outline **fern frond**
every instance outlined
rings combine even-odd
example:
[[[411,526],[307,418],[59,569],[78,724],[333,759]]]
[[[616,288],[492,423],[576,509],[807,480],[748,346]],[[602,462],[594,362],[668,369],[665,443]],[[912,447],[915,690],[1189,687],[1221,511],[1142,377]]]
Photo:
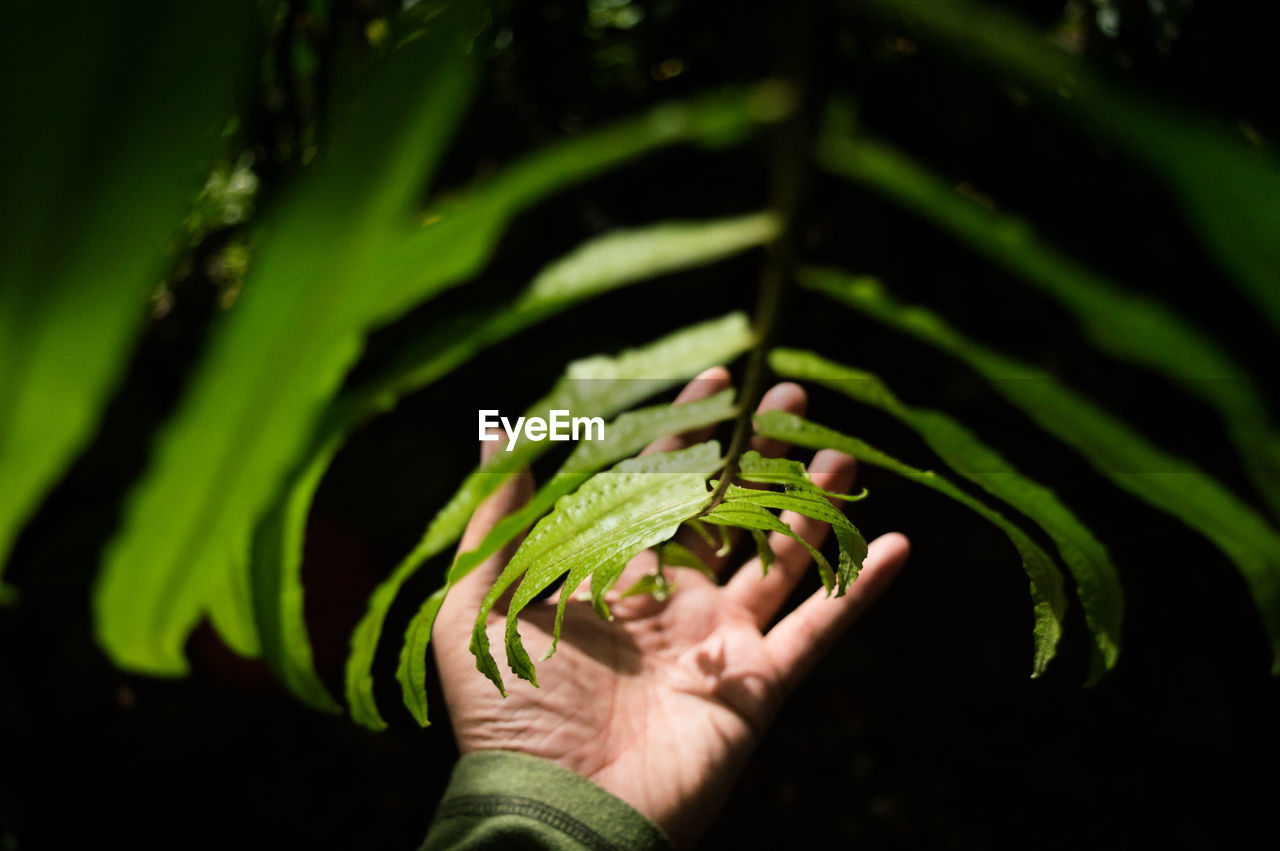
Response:
[[[852,456],[862,463],[876,466],[941,493],[974,511],[1004,532],[1021,557],[1024,569],[1030,579],[1035,616],[1032,676],[1040,676],[1053,657],[1061,634],[1062,621],[1067,605],[1062,573],[1055,561],[1019,527],[991,508],[936,473],[911,467],[855,438],[845,435],[784,411],[771,411],[755,415],[754,423],[758,434],[812,449],[832,448]]]
[[[410,215],[416,195],[431,176],[469,96],[475,74],[474,57],[463,52],[453,16],[445,14],[427,36],[406,43],[371,71],[337,123],[324,160],[273,215],[266,240],[247,275],[244,300],[219,317],[205,356],[180,407],[159,438],[151,467],[132,492],[122,529],[109,546],[93,600],[98,640],[116,665],[161,676],[185,674],[184,642],[209,605],[209,596],[237,586],[225,578],[246,551],[253,527],[264,513],[325,402],[332,397],[359,351],[363,331],[383,316],[376,299],[389,242]],[[253,646],[257,639],[232,635],[233,646]],[[252,618],[233,618],[219,623],[252,624]]]
[[[1184,111],[1110,80],[1093,66],[1057,46],[1015,16],[983,3],[955,0],[922,3],[911,0],[867,0],[856,7],[891,15],[906,27],[970,57],[1039,94],[1047,104],[1127,154],[1137,164],[1162,179],[1173,192],[1201,239],[1243,292],[1266,315],[1273,327],[1280,330],[1280,240],[1275,237],[1280,215],[1280,164],[1273,155],[1248,148],[1241,139],[1216,125],[1210,118]]]
[[[386,369],[341,393],[330,405],[312,439],[313,451],[279,494],[256,530],[251,568],[256,622],[262,635],[264,659],[298,697],[325,710],[334,707],[315,674],[302,609],[301,565],[303,536],[311,502],[333,456],[359,426],[395,405],[403,396],[444,377],[473,356],[532,325],[596,295],[658,275],[715,261],[768,240],[777,228],[776,216],[767,212],[729,219],[659,223],[650,226],[612,232],[588,241],[541,271],[511,305],[498,303],[478,313],[445,316],[396,355]],[[615,425],[609,437],[624,438]],[[586,442],[579,449],[589,449],[599,444]]]
[[[536,493],[527,505],[501,519],[475,549],[459,554],[448,572],[445,586],[425,602],[407,628],[397,671],[406,706],[421,725],[428,724],[426,696],[426,655],[435,618],[449,587],[454,585],[553,507],[558,499],[574,491],[600,469],[626,458],[658,438],[693,430],[732,418],[736,413],[732,390],[726,390],[707,398],[676,406],[662,405],[623,413],[606,428],[604,440],[581,442],[559,470]],[[665,564],[695,566],[696,557],[680,553],[673,542],[668,542]]]
[[[802,275],[802,282],[871,317],[931,345],[960,360],[988,382],[993,389],[1043,429],[1086,459],[1100,475],[1144,502],[1171,515],[1215,544],[1233,563],[1245,579],[1271,644],[1274,674],[1280,675],[1280,536],[1258,512],[1193,463],[1162,450],[1122,420],[1046,372],[1020,362],[960,335],[939,317],[923,309],[899,305],[874,281],[815,271]]]
[[[1072,573],[1094,644],[1096,654],[1090,676],[1092,682],[1115,665],[1120,649],[1124,591],[1106,548],[1053,492],[1018,472],[1012,465],[960,423],[943,413],[909,407],[900,401],[877,376],[822,359],[810,352],[776,349],[770,353],[770,366],[782,376],[819,383],[889,414],[913,429],[952,470],[1006,503],[1040,526],[1053,539],[1062,561]]]
[[[1280,437],[1271,418],[1266,398],[1255,379],[1218,341],[1157,297],[1130,292],[1080,262],[1061,253],[1038,237],[1027,222],[979,203],[895,149],[862,135],[850,137],[828,132],[819,145],[819,160],[825,168],[878,192],[933,222],[984,256],[1010,270],[1020,280],[1052,298],[1069,311],[1093,346],[1111,357],[1155,371],[1216,410],[1237,449],[1244,468],[1273,513],[1280,517]]]
[[[687,449],[629,459],[606,472],[597,474],[572,494],[560,498],[554,510],[535,526],[485,597],[477,616],[471,647],[479,668],[505,693],[501,676],[490,652],[487,628],[488,614],[502,593],[519,580],[506,615],[506,653],[512,672],[536,685],[535,669],[519,636],[517,617],[520,611],[556,580],[567,575],[561,592],[551,650],[557,640],[565,606],[582,581],[603,571],[608,577],[597,585],[593,580],[593,598],[599,600],[626,563],[641,551],[670,538],[682,523],[693,517],[711,500],[706,481],[722,463],[720,444],[710,441]]]
[[[599,356],[572,363],[551,393],[530,408],[530,414],[545,416],[552,409],[573,410],[576,415],[608,417],[713,365],[731,361],[754,343],[754,336],[744,315],[736,313],[674,332],[652,344],[611,357]],[[371,667],[385,617],[400,587],[429,559],[457,541],[474,509],[510,476],[548,450],[547,442],[520,441],[508,452],[499,452],[488,464],[470,474],[450,500],[433,518],[419,543],[372,593],[364,616],[353,631],[346,669],[346,692],[353,719],[374,730],[386,726],[374,703]]]

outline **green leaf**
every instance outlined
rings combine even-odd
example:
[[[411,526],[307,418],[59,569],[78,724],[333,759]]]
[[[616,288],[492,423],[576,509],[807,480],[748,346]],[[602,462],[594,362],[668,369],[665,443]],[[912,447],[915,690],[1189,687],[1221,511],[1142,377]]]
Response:
[[[299,447],[305,445],[321,410],[357,356],[364,331],[386,315],[383,293],[389,287],[387,251],[408,227],[413,202],[432,173],[472,87],[474,61],[462,48],[453,16],[445,14],[431,33],[406,43],[373,69],[334,124],[335,131],[324,158],[264,225],[262,246],[246,279],[244,295],[218,322],[180,408],[158,439],[152,466],[130,496],[122,529],[110,546],[94,598],[98,640],[119,667],[159,675],[185,674],[183,643],[216,592],[232,585],[223,579],[289,472]]]
[[[382,374],[345,392],[335,405],[324,431],[330,433],[346,430],[391,407],[403,396],[439,379],[482,350],[594,296],[653,277],[710,263],[772,240],[780,224],[775,213],[763,212],[735,218],[661,223],[649,226],[611,232],[590,240],[542,270],[512,304],[499,304],[480,312],[447,316],[415,338]],[[492,188],[487,183],[470,191],[476,205],[485,205]],[[532,167],[529,162],[516,165],[517,170]],[[468,270],[473,273],[479,266],[479,260]]]
[[[840,510],[831,505],[823,491],[810,483],[806,485],[789,484],[785,493],[729,486],[724,502],[748,502],[761,507],[789,510],[830,524],[838,542],[839,562],[836,577],[836,596],[843,596],[849,583],[855,579],[867,554],[867,544],[859,531]],[[824,575],[824,583],[829,591],[831,587]]]
[[[304,615],[304,587],[302,581],[302,567],[307,520],[315,493],[342,441],[333,440],[314,456],[310,465],[295,480],[285,499],[277,502],[259,525],[253,539],[252,583],[253,607],[263,658],[289,690],[306,704],[322,711],[338,713],[342,709],[330,694],[315,669],[312,650]]]
[[[948,466],[1039,525],[1054,542],[1063,562],[1072,573],[1097,652],[1090,681],[1114,666],[1119,653],[1123,610],[1123,591],[1116,570],[1105,548],[1053,492],[1018,472],[1012,465],[960,423],[941,412],[911,408],[901,402],[877,376],[825,360],[809,352],[776,349],[768,356],[772,370],[786,377],[818,383],[887,412],[914,430]]]
[[[590,240],[541,272],[515,304],[517,311],[532,313],[582,300],[625,284],[705,264],[772,241],[781,229],[781,218],[770,210],[739,217],[713,220],[665,222],[641,228],[618,230]]]
[[[527,506],[503,518],[475,549],[459,555],[448,573],[450,583],[457,582],[551,508],[558,498],[573,491],[597,471],[635,453],[656,439],[693,430],[732,418],[737,413],[733,390],[726,390],[709,397],[677,406],[659,405],[622,414],[605,430],[604,440],[580,442],[565,463],[549,482],[541,487]],[[678,556],[679,550],[672,548],[669,553]]]
[[[427,726],[426,657],[435,616],[449,589],[549,510],[559,498],[574,491],[597,471],[635,453],[654,440],[672,434],[679,434],[732,418],[737,413],[733,390],[726,390],[712,396],[677,406],[661,405],[624,413],[606,428],[603,440],[580,442],[562,467],[536,493],[527,505],[501,519],[475,549],[459,554],[448,572],[447,581],[419,610],[407,628],[397,671],[406,706],[422,726]],[[667,564],[693,566],[688,560],[698,561],[695,556],[674,542],[668,542],[662,550]]]
[[[626,561],[617,561],[590,572],[590,599],[593,608],[602,620],[613,621],[613,616],[604,598],[606,593],[611,590],[626,566]],[[557,615],[555,638],[558,639],[559,626],[563,616],[564,605],[568,602],[571,592],[562,593]],[[543,658],[548,658],[556,650],[556,640],[552,644]],[[566,581],[566,588],[571,584],[575,589],[582,580],[580,576],[577,582]],[[572,572],[568,580],[574,579]]]
[[[893,301],[877,282],[826,272],[806,272],[802,282],[886,324],[934,346],[964,362],[990,384],[993,389],[1044,429],[1086,459],[1099,473],[1124,490],[1176,518],[1215,544],[1235,565],[1245,579],[1272,645],[1274,673],[1280,674],[1280,537],[1255,510],[1194,464],[1159,449],[1126,423],[1047,373],[964,338],[935,315],[920,308],[902,306]]]
[[[230,560],[231,568],[223,573],[209,598],[208,615],[213,628],[234,652],[246,658],[258,658],[261,654],[261,643],[254,618],[254,610],[248,563],[249,556],[247,552]]]
[[[844,501],[857,501],[863,499],[867,494],[865,489],[858,494],[841,494],[827,491],[816,486],[812,481],[803,463],[785,458],[766,458],[753,449],[740,456],[738,478],[745,481],[764,484],[780,484],[810,493]]]
[[[530,408],[529,414],[545,416],[550,409],[572,410],[575,416],[608,417],[711,366],[730,361],[751,346],[755,338],[744,315],[735,313],[677,331],[647,346],[612,357],[599,356],[574,362],[547,397]],[[435,515],[419,543],[372,593],[364,616],[353,631],[347,665],[346,692],[354,721],[374,730],[386,727],[373,698],[371,666],[387,613],[402,584],[426,561],[457,541],[476,507],[513,474],[551,448],[550,442],[517,441],[511,452],[500,452],[484,467],[471,473],[447,504]]]
[[[686,522],[685,526],[694,531],[708,547],[714,548],[718,548],[716,555],[720,556],[727,555],[729,548],[729,543],[726,537],[721,534],[721,541],[717,542],[709,529],[698,519],[696,518]]]
[[[792,105],[789,95],[771,82],[750,87],[729,90],[683,102],[667,102],[648,112],[550,146],[516,162],[479,184],[454,196],[441,198],[422,216],[422,227],[399,247],[391,261],[399,290],[390,294],[384,310],[392,316],[420,301],[419,291],[438,291],[468,279],[491,253],[511,217],[551,194],[630,162],[653,151],[679,144],[724,145],[744,139],[761,123],[777,121],[789,114]],[[730,243],[741,236],[731,228],[724,233]],[[760,220],[753,226],[762,230],[777,226]],[[548,286],[548,296],[554,297],[554,286]]]
[[[1037,92],[1046,102],[1089,131],[1096,132],[1169,185],[1204,242],[1249,298],[1280,328],[1280,240],[1275,237],[1280,224],[1280,164],[1267,152],[1249,149],[1239,137],[1205,119],[1129,89],[1053,44],[1048,38],[1009,14],[984,4],[953,0],[923,3],[912,0],[868,0],[859,7],[892,14],[911,30],[923,33]]]
[[[694,569],[714,583],[718,581],[715,574],[702,559],[682,544],[675,540],[669,540],[657,548],[660,567],[680,567]]]
[[[750,500],[738,500],[730,501],[726,499],[700,519],[716,525],[747,529],[751,532],[762,557],[762,572],[766,572],[773,561],[773,555],[763,532],[777,532],[788,536],[801,543],[809,552],[819,571],[824,587],[829,591],[836,585],[836,576],[824,555],[818,550],[797,534],[783,521],[764,506]],[[766,562],[764,555],[767,551],[769,556]],[[759,547],[763,539],[763,548]],[[736,486],[729,486],[732,491]]]
[[[122,6],[77,0],[61,4],[6,3],[0,22],[0,50],[5,58],[0,107],[5,123],[0,146],[0,376],[0,570],[4,567],[18,532],[88,440],[124,369],[147,314],[147,298],[164,277],[171,247],[165,244],[198,192],[210,159],[219,147],[218,131],[247,95],[257,42],[255,3],[239,0],[174,3],[144,0]]]
[[[941,493],[974,511],[1004,532],[1018,552],[1030,581],[1035,617],[1032,676],[1040,676],[1054,655],[1067,603],[1062,574],[1055,561],[1021,529],[998,512],[960,489],[950,481],[931,471],[923,471],[903,463],[857,439],[837,432],[783,411],[771,411],[754,416],[755,430],[761,435],[789,442],[794,445],[816,449],[831,448],[855,457],[859,462],[876,466]]]
[[[1014,272],[1023,281],[1056,300],[1071,313],[1093,345],[1112,357],[1156,371],[1217,411],[1237,448],[1243,465],[1275,514],[1280,514],[1280,440],[1270,416],[1266,399],[1250,374],[1220,344],[1159,299],[1130,292],[1061,253],[1039,238],[1026,222],[976,201],[895,149],[863,136],[849,137],[825,133],[819,147],[819,160],[828,170],[853,179],[934,222],[984,256]]]
[[[423,603],[409,625],[401,648],[397,676],[401,684],[405,705],[421,727],[429,726],[428,705],[425,683],[425,656],[436,617],[451,586],[447,584],[431,594]],[[376,714],[376,705],[370,698],[368,704]],[[371,693],[372,679],[367,683]]]
[[[776,557],[765,533],[759,529],[752,528],[748,530],[755,544],[761,565],[761,576],[767,575],[768,571],[775,561]]]
[[[676,587],[674,583],[670,583],[661,573],[651,573],[643,576],[621,594],[621,598],[643,595],[648,595],[659,601],[665,600],[675,591]]]
[[[518,633],[517,616],[539,593],[566,574],[552,640],[558,639],[565,605],[580,583],[597,570],[607,570],[615,580],[622,566],[641,551],[672,537],[682,522],[696,515],[710,500],[706,479],[722,464],[719,445],[714,440],[686,449],[625,460],[609,471],[597,474],[572,494],[560,498],[553,511],[535,526],[485,597],[478,612],[471,647],[479,668],[505,694],[501,675],[490,651],[487,630],[488,615],[499,597],[519,579],[506,616],[506,652],[512,672],[536,685],[536,672]]]
[[[649,277],[710,262],[772,239],[778,228],[777,216],[767,212],[734,218],[692,222],[672,222],[612,232],[590,240],[542,270],[512,305],[499,303],[482,312],[447,316],[415,339],[381,375],[342,393],[329,408],[312,442],[318,447],[280,495],[260,526],[252,571],[265,576],[254,584],[268,595],[256,598],[255,609],[283,609],[258,617],[259,627],[281,631],[271,642],[264,638],[267,660],[296,694],[313,706],[318,680],[310,665],[311,654],[300,603],[303,593],[300,576],[305,526],[312,498],[332,457],[356,428],[397,403],[405,395],[443,377],[482,350],[584,299]],[[581,443],[577,451],[600,451],[600,446],[625,437],[628,420],[621,420],[610,429],[609,441]],[[423,669],[416,678],[401,665],[400,681],[420,682],[425,678],[425,663],[411,663],[426,656],[401,653],[411,670]],[[410,628],[425,646],[431,628],[415,619]],[[412,706],[425,705],[425,686],[415,688]],[[278,551],[267,541],[286,548]]]
[[[622,593],[621,598],[646,594],[659,601],[667,599],[678,589],[676,583],[667,579],[664,571],[664,567],[685,567],[694,569],[713,582],[718,581],[713,571],[695,553],[672,538],[654,548],[658,558],[658,569],[654,572],[643,576]]]

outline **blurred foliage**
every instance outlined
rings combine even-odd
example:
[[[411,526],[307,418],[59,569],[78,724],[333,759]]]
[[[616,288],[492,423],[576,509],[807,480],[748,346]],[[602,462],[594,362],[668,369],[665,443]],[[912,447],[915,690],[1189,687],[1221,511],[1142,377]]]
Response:
[[[1042,241],[1025,221],[998,210],[996,203],[972,187],[954,187],[891,147],[870,138],[830,132],[820,142],[819,158],[824,167],[881,193],[942,228],[984,256],[1010,270],[1020,282],[1040,289],[1067,309],[1094,346],[1115,359],[1148,368],[1183,386],[1185,391],[1217,409],[1239,453],[1242,464],[1274,514],[1280,515],[1280,435],[1272,424],[1265,395],[1249,372],[1219,343],[1159,298],[1131,292]]]
[[[232,113],[246,94],[256,42],[251,2],[180,4],[141,2],[120,10],[96,3],[72,3],[58,8],[27,4],[7,5],[2,16],[6,82],[0,96],[6,127],[2,143],[0,266],[0,482],[0,562],[6,560],[18,530],[91,435],[100,411],[115,386],[145,315],[139,304],[164,275],[166,242],[200,180],[200,169],[217,150],[217,121]]]
[[[1272,155],[1244,143],[1239,134],[1206,122],[1200,117],[1115,84],[1007,13],[969,0],[866,0],[853,4],[857,9],[901,16],[908,27],[988,66],[1043,98],[1047,104],[1124,151],[1137,166],[1155,173],[1180,201],[1199,235],[1216,254],[1222,268],[1280,330],[1280,241],[1275,238],[1276,222],[1280,220],[1280,166]],[[1118,27],[1118,12],[1112,3],[1099,7],[1099,27],[1105,33]]]
[[[895,303],[873,279],[849,279],[837,274],[808,270],[802,276],[803,283],[860,311],[939,348],[967,364],[991,384],[993,389],[1027,414],[1040,427],[1075,450],[1099,472],[1124,490],[1174,516],[1214,542],[1233,562],[1249,584],[1273,647],[1273,672],[1280,674],[1280,537],[1265,518],[1192,463],[1166,453],[1148,439],[1084,395],[1065,386],[1049,374],[1001,354],[954,331],[943,320],[928,311]]]

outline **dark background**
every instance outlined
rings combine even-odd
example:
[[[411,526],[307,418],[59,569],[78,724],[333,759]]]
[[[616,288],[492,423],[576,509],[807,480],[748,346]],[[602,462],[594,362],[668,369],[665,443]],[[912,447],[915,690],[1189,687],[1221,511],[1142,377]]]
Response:
[[[868,537],[896,528],[913,539],[912,560],[894,587],[794,696],[764,741],[705,845],[755,848],[833,839],[864,848],[1135,847],[1222,848],[1274,834],[1280,688],[1268,675],[1267,645],[1240,578],[1209,543],[1113,488],[953,362],[796,289],[779,316],[780,339],[886,375],[906,400],[954,412],[1029,474],[1052,485],[1111,549],[1128,592],[1125,648],[1118,668],[1095,689],[1082,689],[1087,637],[1078,610],[1048,675],[1029,680],[1031,612],[1025,578],[1005,538],[964,508],[871,469],[861,479],[872,495],[849,512]],[[220,294],[200,262],[236,233],[214,233],[174,266],[172,310],[152,323],[96,440],[22,537],[8,574],[25,595],[21,607],[0,612],[0,850],[123,843],[136,847],[411,847],[421,839],[456,754],[435,681],[432,728],[420,732],[400,707],[391,640],[378,658],[379,699],[393,728],[376,735],[297,705],[259,664],[237,659],[203,627],[189,645],[196,674],[176,683],[137,678],[113,670],[91,641],[87,592],[100,550],[118,521],[121,498],[144,465],[149,438],[177,398]],[[1208,260],[1166,196],[1142,171],[989,74],[893,30],[823,7],[813,26],[813,101],[841,91],[857,97],[859,125],[1032,219],[1050,240],[1136,290],[1163,295],[1222,339],[1276,393],[1268,331]],[[516,409],[543,393],[568,359],[645,342],[671,329],[753,304],[762,252],[633,287],[577,308],[494,349],[359,433],[323,483],[310,523],[305,570],[308,615],[320,670],[338,694],[347,637],[371,588],[405,552],[474,461],[474,408]],[[772,68],[769,18],[742,4],[652,2],[630,29],[608,26],[583,3],[512,3],[496,8],[485,82],[447,162],[441,184],[458,185],[541,143],[666,99],[765,76]],[[1139,426],[1155,442],[1198,461],[1242,494],[1251,492],[1213,415],[1161,380],[1096,356],[1057,307],[909,215],[837,179],[810,172],[801,239],[804,257],[880,275],[907,300],[927,303],[976,336],[1054,370]],[[362,369],[370,369],[434,317],[517,291],[540,267],[589,236],[615,227],[758,210],[769,202],[768,136],[727,151],[671,150],[561,195],[516,220],[481,278],[376,335]],[[1280,128],[1274,92],[1280,12],[1273,3],[1164,1],[1116,3],[1121,25],[1113,38],[1098,30],[1094,4],[1078,3],[1080,48],[1116,77],[1272,139]],[[324,119],[323,89],[293,91],[266,73],[240,143],[256,154],[265,199],[300,166],[296,143]],[[926,467],[937,462],[919,442],[886,418],[814,389],[809,415]],[[324,58],[387,6],[299,4],[272,48],[296,39]],[[443,570],[442,559],[403,592],[385,631],[394,638]],[[1065,17],[1062,2],[1006,3],[1046,29]],[[663,81],[651,69],[675,56],[684,73]]]

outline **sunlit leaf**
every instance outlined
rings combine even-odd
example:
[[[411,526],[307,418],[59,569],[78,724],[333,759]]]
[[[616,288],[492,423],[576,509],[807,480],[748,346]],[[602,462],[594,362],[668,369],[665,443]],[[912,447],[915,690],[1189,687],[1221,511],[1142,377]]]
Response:
[[[731,361],[753,344],[754,336],[744,315],[735,313],[675,332],[650,345],[612,357],[599,356],[574,362],[549,394],[529,409],[528,415],[546,416],[551,409],[573,410],[575,416],[610,416],[711,366]],[[386,727],[373,698],[373,678],[371,667],[386,616],[399,589],[425,562],[457,541],[476,507],[512,475],[551,448],[551,442],[518,441],[510,452],[498,452],[488,464],[470,474],[446,505],[433,518],[419,543],[372,593],[364,616],[353,631],[347,665],[346,692],[353,719],[374,730]]]
[[[541,271],[513,304],[499,302],[479,312],[441,317],[438,323],[413,339],[385,371],[343,392],[329,408],[316,433],[314,454],[294,476],[258,529],[253,562],[254,585],[263,592],[255,601],[255,609],[271,611],[257,614],[258,628],[278,631],[274,639],[263,638],[265,658],[298,696],[314,705],[318,679],[310,666],[311,653],[300,602],[302,598],[301,571],[303,535],[311,502],[332,457],[357,427],[395,404],[404,395],[445,376],[474,355],[529,326],[590,297],[650,277],[714,261],[771,239],[778,227],[775,214],[762,213],[728,219],[661,223],[645,227],[612,232],[588,241]],[[610,428],[609,441],[581,443],[578,451],[601,451],[602,444],[626,437],[627,419]],[[431,632],[416,621],[410,628],[425,641]],[[634,449],[601,463],[601,467],[632,453]]]
[[[540,488],[528,505],[502,519],[475,549],[459,555],[448,573],[450,583],[457,582],[552,507],[559,497],[571,492],[602,468],[632,455],[654,440],[669,435],[689,431],[729,419],[736,414],[733,390],[726,390],[709,397],[677,406],[660,405],[621,414],[605,431],[604,440],[580,442],[560,470]]]
[[[1102,475],[1131,494],[1178,519],[1214,543],[1232,561],[1245,579],[1272,645],[1273,672],[1280,674],[1280,537],[1258,513],[1198,467],[1155,446],[1132,427],[1044,371],[1008,357],[960,335],[937,316],[917,307],[903,307],[892,300],[878,283],[869,279],[853,279],[834,273],[810,271],[801,277],[804,283],[876,319],[943,350],[962,361],[989,382],[992,388],[1053,436],[1079,453]]]
[[[421,725],[427,725],[426,682],[426,656],[435,617],[447,591],[490,556],[498,551],[553,507],[558,498],[574,491],[598,470],[632,455],[652,441],[665,436],[689,431],[732,418],[737,412],[732,389],[679,406],[663,405],[623,413],[606,428],[604,440],[580,442],[562,467],[536,493],[527,505],[503,517],[475,549],[459,554],[448,572],[446,584],[422,605],[406,630],[397,673],[407,707]],[[665,565],[696,567],[701,563],[696,556],[674,542],[668,542],[662,549]]]
[[[933,472],[920,470],[903,463],[857,439],[805,420],[788,412],[771,411],[754,415],[756,433],[798,446],[816,449],[832,448],[853,456],[861,463],[876,466],[941,493],[969,508],[1003,531],[1018,552],[1030,581],[1035,617],[1032,676],[1040,675],[1054,656],[1067,603],[1062,574],[1055,561],[1021,529],[1001,514],[957,487],[952,482]]]
[[[1213,338],[1157,298],[1130,292],[1063,254],[1039,238],[1025,221],[986,206],[889,146],[864,136],[848,137],[827,133],[821,141],[818,159],[827,168],[882,193],[947,230],[963,242],[1062,304],[1074,317],[1093,345],[1114,358],[1154,370],[1217,410],[1240,454],[1243,465],[1274,512],[1280,515],[1280,439],[1269,415],[1267,401],[1251,375]]]
[[[787,524],[765,507],[752,501],[743,499],[730,501],[726,499],[702,517],[703,521],[719,525],[746,529],[752,532],[762,559],[762,571],[766,573],[773,560],[773,553],[764,536],[764,532],[775,532],[786,535],[801,543],[809,552],[819,572],[824,587],[829,591],[836,585],[836,575],[824,555],[791,529]],[[769,553],[766,561],[764,553]]]
[[[867,554],[867,545],[860,532],[840,510],[831,505],[824,492],[810,483],[804,484],[787,484],[785,493],[729,486],[724,502],[729,504],[744,502],[765,508],[789,510],[829,524],[836,536],[839,552],[839,561],[835,581],[837,596],[843,596],[849,583],[855,579]],[[832,586],[824,573],[824,585],[830,590]]]
[[[565,576],[552,637],[558,638],[565,605],[582,582],[598,570],[607,570],[614,576],[637,553],[671,537],[684,521],[696,515],[711,499],[706,480],[722,463],[719,444],[713,440],[687,449],[629,459],[606,472],[596,474],[574,493],[560,498],[552,512],[534,527],[485,597],[477,616],[471,647],[479,668],[505,694],[501,675],[490,651],[487,629],[488,614],[500,596],[519,579],[519,583],[508,606],[506,621],[506,655],[512,672],[536,685],[535,669],[519,636],[517,618],[520,611],[556,580]]]
[[[912,408],[902,403],[877,376],[827,361],[809,352],[776,349],[769,356],[770,367],[782,376],[822,384],[892,415],[914,430],[948,466],[1039,525],[1054,542],[1063,562],[1072,573],[1097,652],[1090,678],[1094,679],[1113,666],[1119,654],[1123,608],[1123,589],[1106,549],[1054,493],[1018,472],[1012,465],[960,423],[941,412]]]
[[[613,621],[613,616],[604,597],[613,587],[627,565],[626,561],[617,561],[590,572],[590,601],[593,608],[602,620]],[[563,613],[563,608],[569,599],[569,594],[562,594],[560,607],[558,613],[555,638],[558,639],[558,632]],[[547,658],[553,654],[556,648],[555,639],[543,658]],[[566,587],[573,578],[572,572],[566,580]],[[574,584],[575,589],[581,581],[580,577]]]
[[[1055,45],[1048,37],[994,6],[962,0],[862,0],[857,7],[891,13],[897,21],[999,72],[1040,95],[1046,103],[1108,141],[1169,185],[1205,243],[1245,293],[1280,329],[1280,201],[1280,165],[1270,153],[1249,149],[1241,138],[1205,119],[1138,92],[1103,75],[1098,69]]]
[[[844,501],[856,501],[866,497],[865,489],[858,494],[843,494],[826,491],[813,483],[804,464],[798,461],[784,458],[771,458],[765,457],[755,450],[749,450],[742,455],[739,462],[738,478],[748,482],[766,484],[779,484],[814,494]]]
[[[96,628],[101,645],[121,668],[160,675],[184,674],[183,644],[213,595],[231,584],[223,581],[288,472],[297,450],[305,444],[321,410],[358,354],[363,333],[383,315],[387,251],[408,228],[414,200],[430,176],[471,90],[474,59],[463,50],[452,16],[446,14],[429,34],[406,43],[372,70],[358,92],[335,117],[326,156],[263,225],[264,240],[246,279],[244,296],[220,318],[182,404],[157,441],[152,465],[129,499],[123,528],[109,547],[95,597]]]
[[[542,270],[514,302],[467,314],[445,316],[398,353],[391,365],[376,376],[350,389],[337,402],[325,433],[342,430],[394,405],[401,396],[437,380],[480,351],[593,296],[656,276],[709,263],[772,240],[779,226],[776,214],[764,212],[735,218],[700,221],[666,222],[644,227],[611,232],[588,241]],[[486,183],[471,191],[480,205],[493,189]],[[528,169],[536,160],[536,155],[513,168]],[[575,148],[597,138],[591,136],[569,143]]]
[[[708,263],[770,241],[779,233],[781,222],[777,213],[763,212],[739,217],[704,221],[680,221],[615,231],[589,241],[542,271],[515,303],[515,310],[536,315],[548,308],[578,301],[625,284]]]
[[[246,94],[257,41],[255,3],[238,0],[173,3],[147,0],[122,5],[74,0],[65,4],[11,3],[0,13],[0,49],[6,66],[0,85],[0,164],[0,427],[0,570],[19,531],[89,437],[120,376],[147,314],[147,297],[161,281],[171,260],[166,242],[197,193],[219,141],[219,132]]]

